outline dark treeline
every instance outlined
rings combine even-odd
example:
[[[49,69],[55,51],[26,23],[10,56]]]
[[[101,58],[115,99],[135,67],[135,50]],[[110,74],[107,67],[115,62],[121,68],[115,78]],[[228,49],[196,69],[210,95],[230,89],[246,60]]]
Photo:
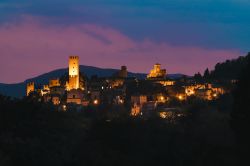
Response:
[[[127,116],[122,112],[116,111],[116,116],[110,119],[109,113],[96,111],[90,112],[61,112],[51,111],[53,105],[34,102],[28,98],[21,100],[14,100],[1,96],[0,113],[0,166],[22,165],[31,166],[35,165],[37,166],[52,165],[54,166],[71,165],[160,165],[233,165],[240,164],[242,160],[234,137],[235,135],[230,126],[230,114],[227,110],[221,111],[217,111],[217,106],[224,104],[220,100],[215,102],[210,103],[193,98],[188,100],[185,104],[187,116],[180,119],[175,123],[160,119],[156,116],[152,115],[149,119],[133,118]]]
[[[75,153],[78,147],[78,143],[85,133],[88,125],[88,123],[85,118],[79,114],[59,112],[55,112],[51,111],[53,106],[49,104],[45,104],[34,102],[30,99],[27,98],[22,100],[12,100],[4,96],[0,96],[0,166],[25,165],[64,165],[73,159],[72,153]]]
[[[234,99],[233,110],[231,114],[232,119],[231,120],[231,125],[236,134],[240,148],[244,150],[244,154],[250,154],[250,144],[249,139],[250,141],[250,56],[246,57],[247,64],[243,69],[239,77],[239,82],[238,80],[237,86],[233,92]],[[245,156],[248,157],[248,155]]]
[[[240,74],[243,69],[247,66],[247,60],[250,56],[250,53],[247,54],[249,55],[239,57],[239,58],[231,60],[226,60],[225,62],[219,63],[216,64],[214,69],[210,71],[207,69],[204,71],[203,78],[208,79],[226,80],[234,80],[239,79]],[[198,72],[195,76],[199,78],[202,75],[199,73]]]

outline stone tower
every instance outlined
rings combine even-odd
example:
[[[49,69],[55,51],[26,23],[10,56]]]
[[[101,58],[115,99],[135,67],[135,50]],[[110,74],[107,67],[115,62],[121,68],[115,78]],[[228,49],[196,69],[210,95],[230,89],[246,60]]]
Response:
[[[126,78],[128,75],[127,67],[126,66],[122,66],[120,71],[119,76],[123,78]]]
[[[26,94],[28,97],[30,93],[35,91],[35,86],[34,82],[29,82],[31,83],[27,83],[26,90]]]
[[[69,59],[69,77],[68,88],[69,90],[74,89],[78,89],[79,87],[79,57],[77,56],[70,56]]]

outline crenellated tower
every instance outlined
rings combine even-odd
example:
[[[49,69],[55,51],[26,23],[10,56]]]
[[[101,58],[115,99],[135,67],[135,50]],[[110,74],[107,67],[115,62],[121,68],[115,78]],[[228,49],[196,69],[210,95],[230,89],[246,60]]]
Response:
[[[26,89],[26,94],[28,97],[30,93],[35,91],[35,83],[33,82],[29,82],[28,84],[27,82]]]
[[[79,57],[77,56],[70,56],[69,59],[69,75],[68,90],[75,89],[79,89]]]

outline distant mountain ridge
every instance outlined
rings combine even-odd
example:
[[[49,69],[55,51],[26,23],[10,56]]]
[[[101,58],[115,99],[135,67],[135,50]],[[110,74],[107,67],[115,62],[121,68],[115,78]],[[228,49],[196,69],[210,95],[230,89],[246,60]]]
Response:
[[[48,84],[49,80],[50,79],[55,78],[59,78],[63,75],[68,72],[68,68],[64,68],[62,69],[58,69],[38,76],[30,79],[28,79],[23,82],[18,83],[14,84],[8,84],[0,83],[0,93],[1,93],[8,96],[15,97],[21,97],[25,95],[26,93],[26,83],[34,81],[37,84]],[[96,75],[99,77],[109,77],[111,76],[118,71],[120,70],[118,69],[114,69],[93,67],[91,66],[80,65],[80,72],[84,73],[89,79],[92,75]],[[145,79],[147,74],[143,73],[136,73],[128,72],[128,76],[131,77],[135,77],[139,79]],[[170,74],[167,76],[173,79],[179,78],[183,76],[183,74]]]

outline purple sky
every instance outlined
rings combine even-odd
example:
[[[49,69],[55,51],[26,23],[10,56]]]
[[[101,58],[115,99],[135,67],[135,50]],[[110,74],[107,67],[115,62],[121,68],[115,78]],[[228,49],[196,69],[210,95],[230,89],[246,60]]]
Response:
[[[246,54],[250,41],[249,36],[250,32],[249,28],[250,12],[245,8],[250,7],[250,3],[246,1],[223,0],[213,1],[204,0],[204,2],[192,0],[187,4],[185,0],[179,0],[166,2],[160,0],[156,2],[154,0],[134,1],[127,0],[126,2],[117,0],[78,1],[69,2],[65,0],[59,1],[56,0],[52,1],[35,1],[25,0],[21,3],[15,0],[11,3],[5,0],[0,2],[0,82],[5,83],[12,83],[24,81],[24,80],[55,69],[67,67],[68,55],[80,55],[80,64],[108,68],[119,68],[123,65],[127,66],[129,71],[148,73],[154,63],[158,62],[162,64],[163,68],[166,68],[168,73],[180,73],[192,75],[196,72],[203,72],[206,67],[212,68],[218,62],[237,57]]]

